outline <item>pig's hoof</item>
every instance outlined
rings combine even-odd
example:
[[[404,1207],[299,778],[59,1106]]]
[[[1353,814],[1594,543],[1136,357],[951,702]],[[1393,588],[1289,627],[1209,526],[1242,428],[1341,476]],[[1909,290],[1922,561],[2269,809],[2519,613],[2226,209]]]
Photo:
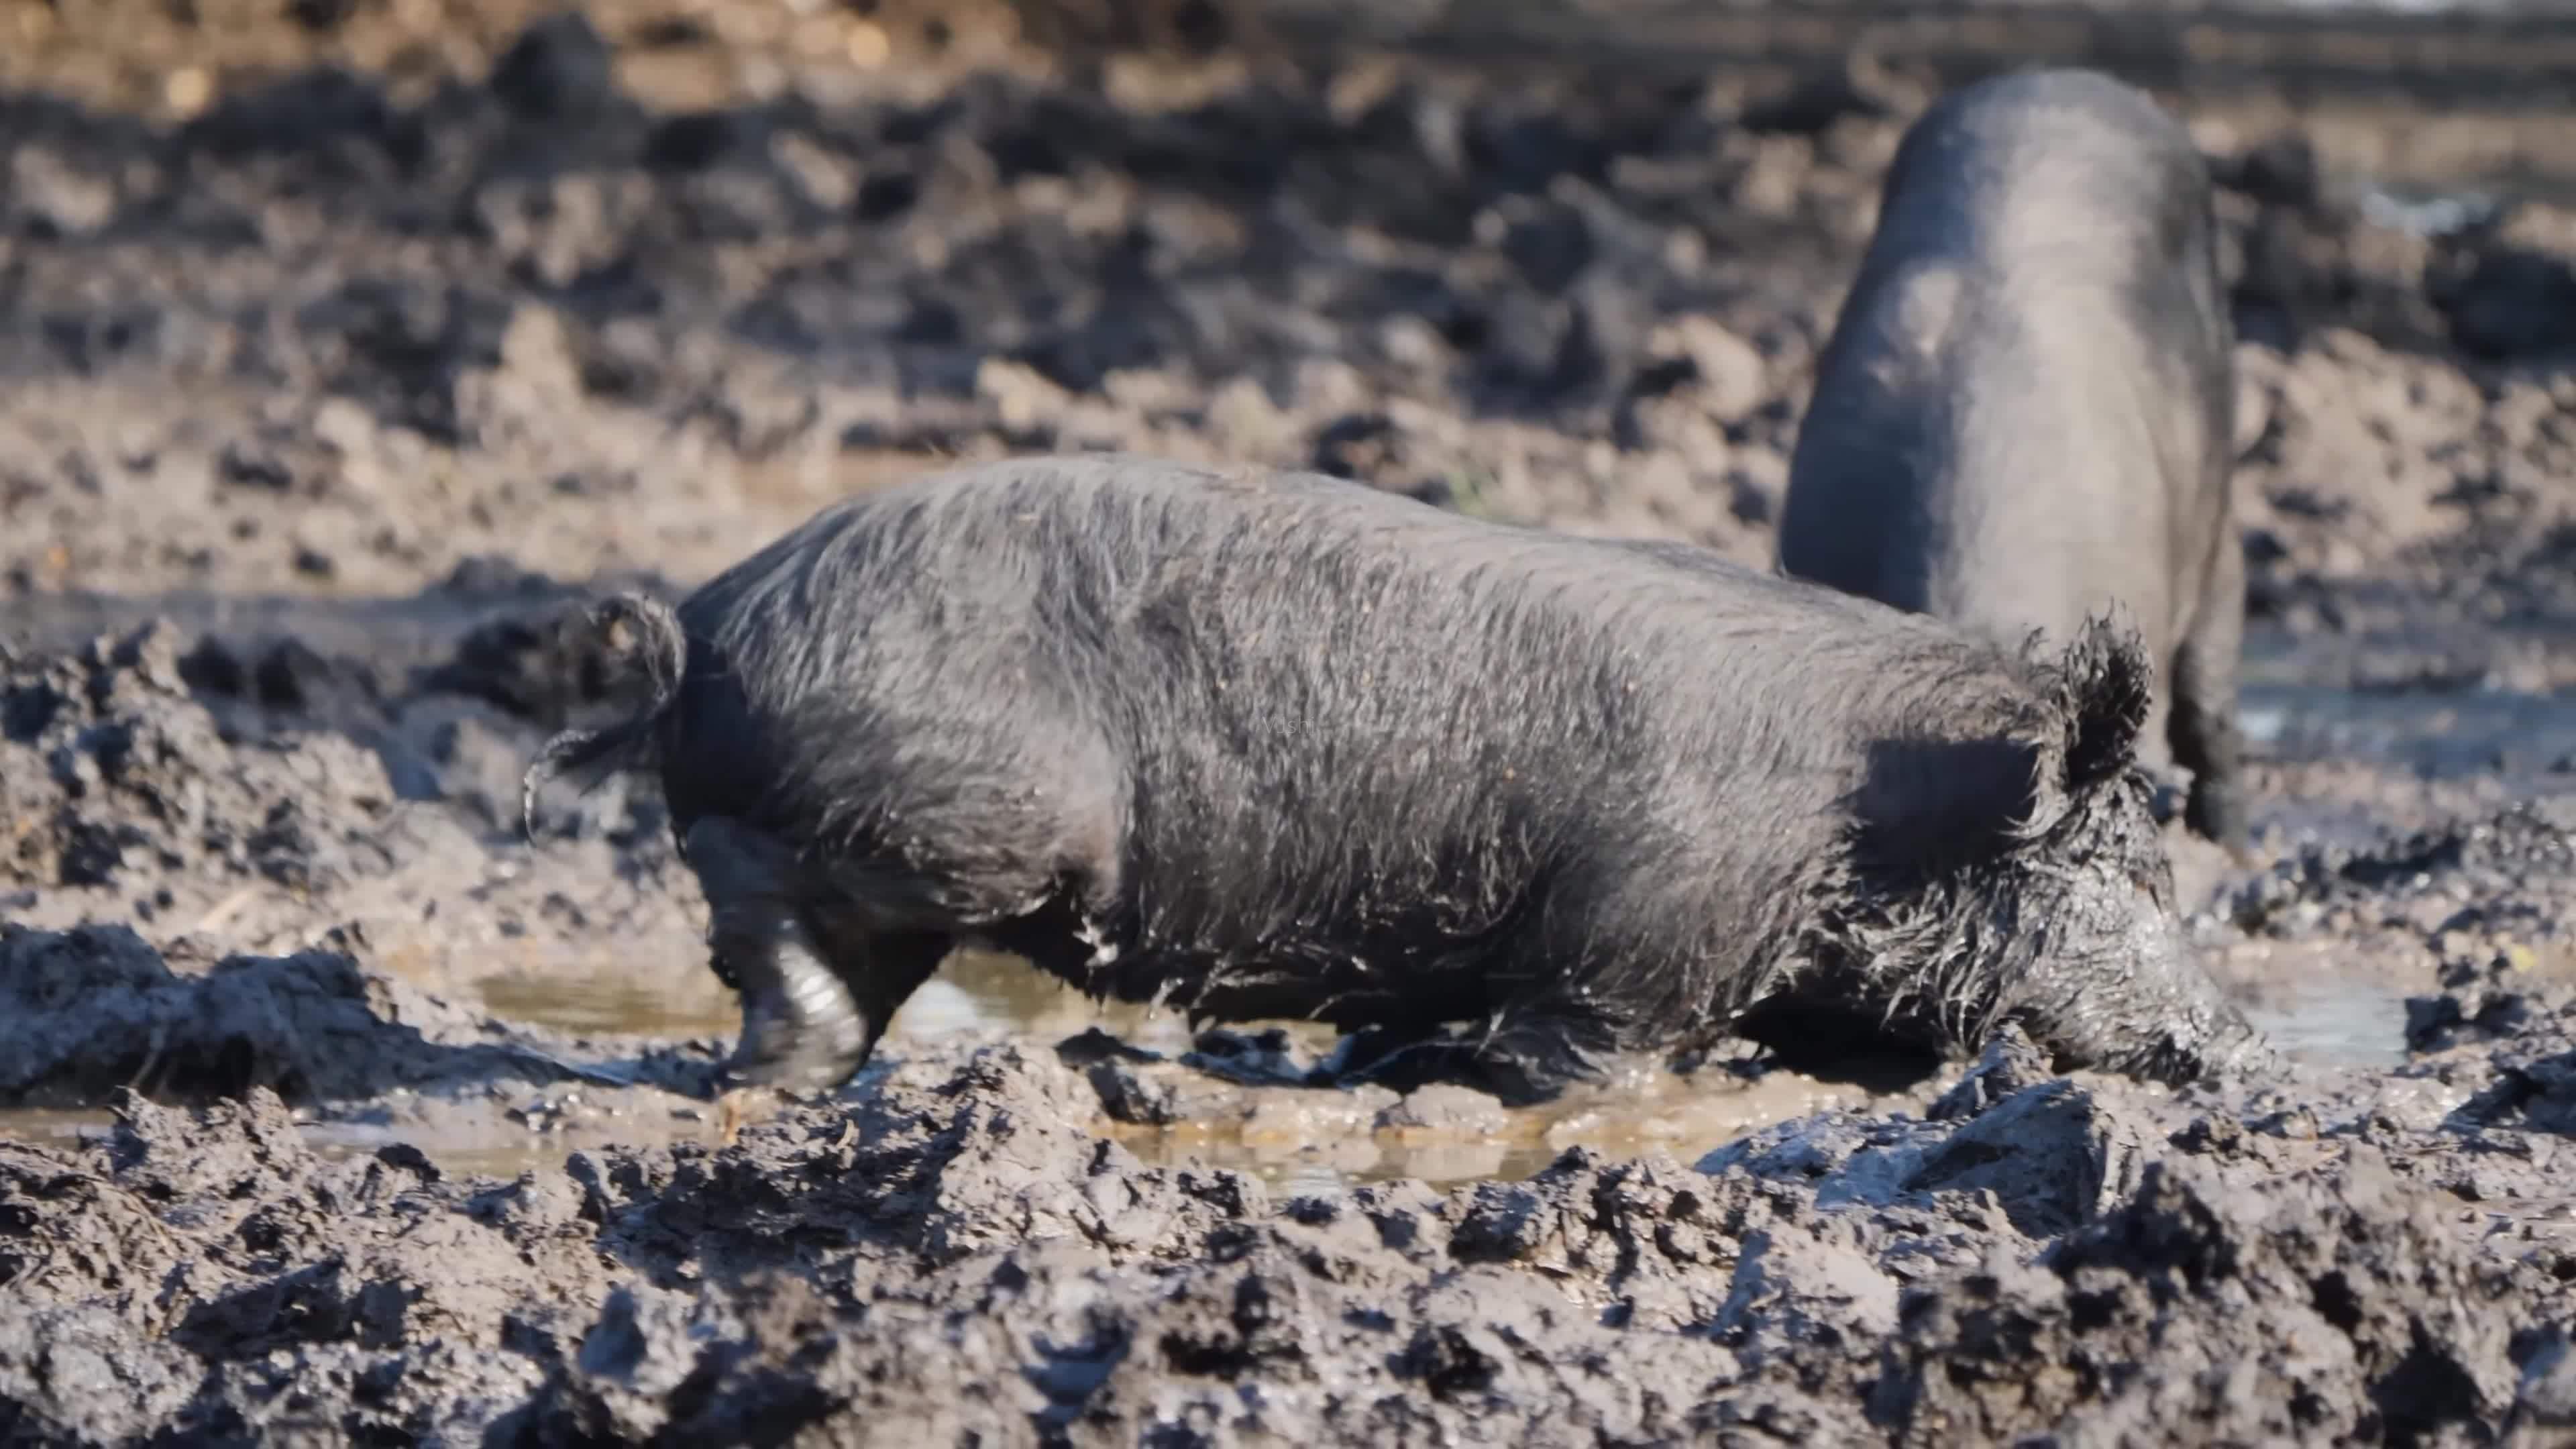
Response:
[[[2238,791],[2229,786],[2194,784],[2184,813],[2186,826],[2196,834],[2223,847],[2240,860],[2251,855],[2245,808]]]
[[[873,1043],[866,1019],[843,982],[821,967],[798,962],[785,965],[775,990],[748,993],[743,1000],[743,1032],[724,1073],[731,1084],[800,1093],[830,1092],[843,1084],[862,1066]]]

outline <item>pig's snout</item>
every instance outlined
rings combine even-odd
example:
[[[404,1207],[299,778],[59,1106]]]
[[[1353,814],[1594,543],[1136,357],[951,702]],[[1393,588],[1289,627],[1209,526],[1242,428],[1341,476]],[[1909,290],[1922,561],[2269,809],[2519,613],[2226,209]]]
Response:
[[[2209,1046],[2202,1053],[2203,1076],[2237,1078],[2272,1075],[2285,1067],[2285,1060],[2268,1035],[2231,1003],[2222,1007],[2220,1019]]]

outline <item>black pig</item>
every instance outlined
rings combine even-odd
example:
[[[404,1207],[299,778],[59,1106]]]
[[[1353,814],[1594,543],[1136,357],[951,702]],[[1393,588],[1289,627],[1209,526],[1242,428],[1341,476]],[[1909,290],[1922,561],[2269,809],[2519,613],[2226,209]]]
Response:
[[[1938,100],[1903,137],[1883,187],[1878,227],[1824,354],[1792,463],[1777,548],[1786,572],[2015,642],[2034,629],[2066,642],[2086,619],[2119,607],[2136,623],[2164,676],[2145,733],[2149,767],[2178,763],[2193,774],[2185,820],[2196,833],[2243,850],[2236,678],[2244,609],[2244,561],[2232,518],[2235,386],[2232,325],[2216,266],[2210,180],[2190,136],[2144,93],[2090,70],[2032,70],[1986,80]]]
[[[610,729],[557,736],[528,769],[528,804],[553,772],[656,762],[676,834],[711,903],[714,966],[744,997],[740,1079],[803,1090],[837,1084],[863,1063],[891,1015],[960,941],[1017,953],[1096,997],[1175,1003],[1198,1021],[1314,1017],[1372,1042],[1369,1071],[1430,1063],[1528,1100],[1628,1049],[1687,1048],[1818,1010],[1861,1011],[1861,1025],[1958,1050],[2009,1016],[2068,1060],[2175,1079],[2269,1051],[2186,953],[2134,743],[2148,700],[2144,654],[2103,624],[2043,661],[1893,609],[1672,546],[1622,544],[1476,520],[1321,475],[1233,472],[1098,455],[961,467],[834,506],[671,607],[631,595],[598,606],[589,625],[643,663],[651,702]]]

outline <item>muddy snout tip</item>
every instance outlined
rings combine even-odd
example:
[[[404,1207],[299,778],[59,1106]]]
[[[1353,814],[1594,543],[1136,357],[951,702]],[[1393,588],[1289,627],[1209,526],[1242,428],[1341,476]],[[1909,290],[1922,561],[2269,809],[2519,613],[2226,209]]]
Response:
[[[2210,1048],[2201,1055],[2199,1079],[2221,1081],[2275,1076],[2287,1069],[2288,1059],[2268,1034],[2232,1008]]]

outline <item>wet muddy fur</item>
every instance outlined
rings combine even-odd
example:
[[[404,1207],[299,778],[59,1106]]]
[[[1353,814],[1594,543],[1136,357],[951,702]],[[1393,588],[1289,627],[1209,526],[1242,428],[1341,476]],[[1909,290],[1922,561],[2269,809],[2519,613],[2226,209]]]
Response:
[[[1884,607],[1693,555],[1490,524],[1319,475],[1210,471],[1125,456],[963,467],[836,506],[704,586],[677,608],[625,596],[590,618],[643,661],[645,704],[609,730],[552,741],[528,775],[656,763],[681,846],[712,902],[716,967],[745,994],[744,1077],[824,1086],[856,1069],[892,1013],[958,942],[997,945],[1097,996],[1166,1002],[1202,1020],[1312,1017],[1367,1036],[1366,1053],[1472,1073],[1514,1097],[1545,1095],[1615,1051],[1703,1046],[1758,1004],[1859,1003],[1889,1033],[1958,1048],[2010,1015],[2070,1061],[2185,1077],[2258,1044],[2184,950],[2134,751],[2149,679],[2137,646],[2104,625],[2035,662]]]

